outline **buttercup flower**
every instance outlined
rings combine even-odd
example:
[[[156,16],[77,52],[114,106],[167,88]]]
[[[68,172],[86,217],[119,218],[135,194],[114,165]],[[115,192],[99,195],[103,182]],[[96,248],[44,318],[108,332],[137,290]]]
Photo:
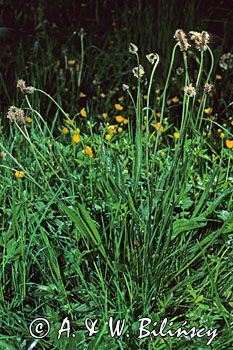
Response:
[[[196,90],[192,85],[192,83],[188,85],[189,86],[184,87],[184,91],[186,95],[190,97],[194,97],[196,94]]]
[[[177,29],[174,35],[174,37],[178,43],[179,47],[180,47],[180,51],[187,51],[190,46],[191,48],[191,46],[188,42],[187,37],[183,30],[181,29]]]
[[[181,134],[177,132],[173,132],[175,133],[173,134],[175,139],[179,139],[180,135]]]
[[[84,150],[82,150],[82,153],[85,154],[89,155],[90,158],[93,158],[93,152],[89,146],[86,146]]]
[[[115,104],[115,109],[120,111],[123,110],[123,106],[120,104]]]
[[[211,114],[213,110],[214,109],[210,107],[205,109],[204,108],[204,112],[207,114]]]
[[[224,133],[220,133],[220,138],[222,138],[222,140],[225,136],[225,134]]]
[[[76,134],[75,133],[72,137],[73,142],[75,143],[79,143],[81,140],[80,136]]]
[[[116,133],[117,125],[109,125],[108,128],[108,133],[111,134]]]
[[[147,60],[153,65],[155,61],[157,61],[159,59],[159,55],[156,53],[151,53],[147,55],[146,56]]]
[[[74,134],[79,134],[80,133],[80,129],[78,128],[77,127],[74,131]]]
[[[33,119],[30,117],[26,117],[25,120],[26,123],[32,123]]]
[[[158,130],[162,132],[164,128],[163,127],[161,124],[162,123],[157,122],[152,125],[154,126],[156,130]]]
[[[15,173],[15,177],[18,178],[23,178],[25,174],[25,172],[23,171],[16,171]]]
[[[105,137],[106,140],[110,140],[111,139],[111,135],[110,134],[106,134]]]
[[[69,59],[67,62],[68,65],[70,66],[74,66],[76,62],[76,60],[74,59]]]
[[[207,46],[209,42],[210,38],[210,37],[209,33],[205,31],[199,32],[194,31],[190,31],[189,33],[191,36],[191,40],[194,41],[196,49],[198,49],[200,51],[205,50],[203,51],[207,50]]]
[[[120,123],[124,121],[124,117],[120,116],[116,116],[115,118],[118,123]]]
[[[82,117],[86,117],[87,115],[87,113],[85,109],[86,108],[82,108],[80,112],[80,113]]]
[[[226,147],[230,149],[233,148],[233,140],[228,140],[227,138],[226,143]]]
[[[67,127],[63,127],[62,132],[64,135],[68,133],[69,133],[69,129]]]
[[[172,102],[174,103],[178,103],[179,102],[179,98],[176,96],[172,98]]]
[[[132,71],[134,76],[137,78],[141,78],[145,73],[144,69],[142,65],[139,65],[139,67],[134,67]]]
[[[135,44],[131,43],[129,45],[129,53],[134,54],[136,54],[138,52],[138,48]]]

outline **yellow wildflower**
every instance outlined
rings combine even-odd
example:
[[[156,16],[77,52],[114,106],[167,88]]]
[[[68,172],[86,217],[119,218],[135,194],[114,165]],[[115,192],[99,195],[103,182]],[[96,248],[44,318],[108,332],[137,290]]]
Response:
[[[220,133],[220,138],[224,139],[223,138],[225,137],[224,133]]]
[[[70,130],[66,127],[63,127],[62,132],[64,135],[68,133],[69,131]]]
[[[23,171],[16,171],[15,173],[15,177],[18,178],[23,178],[25,174],[25,172]]]
[[[128,119],[124,118],[123,123],[126,124],[128,123]]]
[[[178,132],[174,132],[174,134],[173,134],[175,139],[179,139],[180,135],[180,133]]]
[[[124,100],[124,97],[122,96],[118,98],[119,103],[120,102]]]
[[[165,152],[164,151],[160,151],[162,152],[160,153],[163,158],[165,156]]]
[[[67,61],[68,65],[72,66],[75,65],[76,61],[73,59],[71,59]]]
[[[82,108],[80,112],[80,113],[82,117],[86,117],[87,115],[87,113],[85,109],[86,108]]]
[[[155,123],[152,125],[154,126],[156,130],[158,130],[162,132],[164,128],[163,127],[159,122]]]
[[[233,148],[233,140],[226,140],[226,147],[230,149]]]
[[[156,99],[158,102],[160,100],[160,96],[157,96]]]
[[[108,115],[106,114],[108,113],[102,113],[102,117],[105,119],[106,119]]]
[[[207,114],[211,114],[213,110],[214,109],[210,107],[205,109],[204,108],[204,112]]]
[[[32,121],[33,119],[29,117],[26,117],[25,120],[27,123],[32,123]]]
[[[144,100],[147,100],[147,95],[145,95],[143,96]]]
[[[75,133],[72,137],[73,142],[75,143],[79,143],[81,140],[80,136],[76,134]]]
[[[119,127],[118,126],[118,131],[120,134],[123,130],[123,128]]]
[[[172,100],[172,99],[168,99],[167,102],[168,107],[170,104],[171,106]]]
[[[162,115],[160,114],[162,113],[158,112],[156,113],[155,113],[157,117],[160,117]]]
[[[120,104],[115,104],[115,109],[118,110],[123,110],[123,106]]]
[[[179,102],[179,98],[176,96],[172,98],[172,102],[174,103],[178,103]]]
[[[108,128],[108,132],[111,134],[116,133],[116,131],[117,125],[109,125]]]
[[[233,119],[231,122],[231,125],[233,125]]]
[[[160,91],[160,89],[158,88],[156,89],[155,90],[155,94],[158,94]]]
[[[111,139],[111,135],[110,134],[106,134],[105,137],[106,140],[110,140]]]
[[[124,121],[124,117],[122,116],[116,116],[115,118],[118,123],[120,123]]]
[[[75,133],[76,135],[80,133],[80,129],[78,128],[77,127],[74,131],[74,135]]]
[[[221,133],[222,131],[219,127],[217,130],[218,133]]]
[[[91,158],[93,158],[93,153],[92,149],[88,146],[87,145],[83,151],[82,149],[82,153],[85,154],[86,154]]]

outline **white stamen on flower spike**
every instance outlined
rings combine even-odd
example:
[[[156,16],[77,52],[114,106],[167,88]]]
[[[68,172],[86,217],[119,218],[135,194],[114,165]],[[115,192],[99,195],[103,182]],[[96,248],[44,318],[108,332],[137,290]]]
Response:
[[[210,36],[208,32],[204,31],[201,32],[191,31],[189,33],[191,37],[191,40],[194,41],[196,49],[198,49],[200,51],[206,51],[207,49],[207,45],[208,45],[210,40]]]
[[[134,76],[137,78],[141,78],[145,73],[144,68],[143,69],[142,65],[139,65],[139,67],[134,67],[132,71]]]
[[[177,29],[174,35],[174,37],[178,43],[179,47],[180,47],[180,51],[187,51],[190,46],[191,48],[191,46],[188,42],[187,37],[183,30],[181,29]]]
[[[36,87],[30,86],[26,86],[26,84],[24,80],[20,79],[19,79],[17,83],[17,88],[19,88],[20,89],[22,93],[31,94],[33,94],[36,89],[34,88]]]
[[[184,87],[184,91],[186,95],[190,97],[194,97],[196,94],[196,90],[192,85],[192,83],[188,85],[189,86]]]

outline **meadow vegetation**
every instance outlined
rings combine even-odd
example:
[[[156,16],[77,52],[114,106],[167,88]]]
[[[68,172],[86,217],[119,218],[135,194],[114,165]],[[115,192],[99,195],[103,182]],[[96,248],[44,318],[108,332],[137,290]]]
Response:
[[[181,29],[169,33],[170,44],[167,55],[142,49],[139,42],[128,41],[128,49],[123,49],[118,42],[110,58],[106,48],[85,46],[86,34],[82,28],[79,32],[80,51],[77,56],[63,52],[63,63],[54,60],[51,41],[45,37],[46,54],[39,53],[40,62],[28,62],[25,71],[16,72],[15,83],[16,94],[11,97],[6,81],[1,81],[9,109],[1,116],[0,143],[0,221],[1,225],[0,250],[1,271],[0,280],[0,306],[1,320],[0,349],[20,349],[158,349],[232,349],[232,320],[233,176],[232,171],[233,141],[232,86],[228,81],[223,87],[226,72],[219,70],[217,54],[213,51],[209,34],[206,30],[196,32],[193,26],[186,35]],[[186,320],[191,326],[204,326],[208,329],[218,329],[218,336],[209,347],[205,338],[161,337],[138,339],[138,318],[149,317],[156,323],[168,317],[175,328]],[[38,316],[47,318],[52,324],[50,333],[46,338],[34,341],[28,331],[29,323]],[[106,323],[111,316],[116,320],[125,319],[127,325],[122,336],[111,338],[107,332]],[[77,337],[56,339],[61,320],[68,316],[73,325]],[[101,331],[94,337],[89,337],[83,323],[86,317],[99,320]]]

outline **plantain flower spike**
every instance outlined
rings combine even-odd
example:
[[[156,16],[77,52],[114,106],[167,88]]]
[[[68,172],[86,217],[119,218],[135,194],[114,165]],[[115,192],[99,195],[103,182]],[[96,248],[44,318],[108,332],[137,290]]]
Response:
[[[30,86],[26,86],[26,84],[24,80],[20,79],[19,79],[17,83],[17,88],[19,88],[20,89],[22,93],[29,94],[33,94],[36,89],[34,88],[36,87]]]
[[[184,91],[186,95],[190,97],[194,97],[196,95],[196,91],[195,87],[192,86],[192,83],[190,84],[189,85],[184,87]]]
[[[137,54],[138,50],[138,48],[135,44],[131,43],[129,45],[129,53],[133,54]]]
[[[139,65],[139,67],[134,67],[132,71],[134,76],[137,78],[141,78],[145,73],[144,69],[142,65]]]
[[[156,53],[151,53],[147,55],[146,56],[147,60],[153,65],[155,62],[156,61],[160,60],[159,59],[159,55]]]
[[[208,45],[210,40],[210,36],[208,32],[204,31],[201,32],[191,31],[189,33],[192,41],[194,41],[196,49],[198,49],[200,51],[206,51],[207,49],[207,45]]]
[[[183,30],[181,29],[177,29],[174,35],[174,37],[178,43],[179,47],[180,47],[180,51],[187,51],[190,46],[191,48],[191,46],[188,42],[187,37]]]

